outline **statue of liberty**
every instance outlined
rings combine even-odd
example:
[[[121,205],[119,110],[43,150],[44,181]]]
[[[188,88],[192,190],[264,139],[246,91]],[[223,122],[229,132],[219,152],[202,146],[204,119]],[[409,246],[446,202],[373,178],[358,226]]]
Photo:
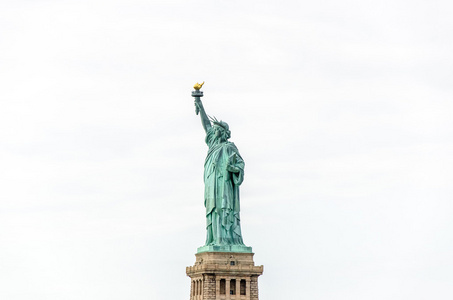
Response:
[[[205,141],[208,146],[208,151],[204,166],[204,181],[205,187],[204,198],[204,202],[206,209],[206,224],[207,234],[205,246],[200,248],[198,252],[211,251],[220,251],[251,252],[251,247],[246,247],[243,242],[240,224],[240,214],[239,187],[243,181],[244,177],[244,162],[237,148],[233,143],[228,141],[231,135],[228,123],[207,116],[200,98],[204,95],[200,90],[202,84],[195,84],[195,91],[191,93],[195,98],[196,114],[200,114],[202,125],[206,133]]]

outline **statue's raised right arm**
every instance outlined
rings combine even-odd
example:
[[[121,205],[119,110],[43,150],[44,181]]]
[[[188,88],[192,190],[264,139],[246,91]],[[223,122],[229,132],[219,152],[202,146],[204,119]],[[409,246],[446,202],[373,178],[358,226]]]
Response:
[[[200,97],[195,97],[195,100],[196,114],[200,113],[200,114],[202,125],[206,133],[211,127],[211,123],[205,111],[202,103]]]

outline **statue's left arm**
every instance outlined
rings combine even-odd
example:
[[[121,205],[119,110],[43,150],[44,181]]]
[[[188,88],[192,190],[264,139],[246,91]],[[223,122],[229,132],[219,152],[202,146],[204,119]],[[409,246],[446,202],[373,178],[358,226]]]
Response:
[[[236,151],[231,155],[230,156],[227,165],[227,171],[231,173],[233,180],[235,184],[239,185],[242,183],[244,176],[244,170],[245,164],[242,158],[238,153],[236,148]]]

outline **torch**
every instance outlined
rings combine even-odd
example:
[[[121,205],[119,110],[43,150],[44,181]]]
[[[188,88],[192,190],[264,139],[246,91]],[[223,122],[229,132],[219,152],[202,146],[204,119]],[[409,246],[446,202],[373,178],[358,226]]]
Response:
[[[196,83],[194,86],[195,91],[192,91],[192,97],[196,98],[195,99],[195,105],[196,109],[195,111],[198,116],[199,110],[199,105],[201,102],[200,98],[203,97],[203,92],[201,91],[200,90],[204,83],[204,80],[203,83],[199,84],[200,83]]]

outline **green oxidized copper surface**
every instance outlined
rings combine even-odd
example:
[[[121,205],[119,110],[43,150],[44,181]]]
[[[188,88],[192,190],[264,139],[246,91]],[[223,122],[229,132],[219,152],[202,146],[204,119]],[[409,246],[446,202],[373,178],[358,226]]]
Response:
[[[244,162],[237,148],[233,143],[228,141],[231,135],[228,124],[215,118],[209,118],[206,113],[200,98],[203,96],[203,92],[197,89],[191,93],[195,100],[196,114],[200,114],[202,125],[206,133],[205,141],[208,146],[208,151],[204,166],[204,182],[205,186],[204,201],[206,209],[206,226],[207,234],[205,246],[198,248],[198,253],[205,252],[244,252],[251,253],[253,248],[245,246],[243,242],[240,224],[240,206],[239,187],[243,181],[244,177]],[[195,87],[201,87],[198,83]]]

